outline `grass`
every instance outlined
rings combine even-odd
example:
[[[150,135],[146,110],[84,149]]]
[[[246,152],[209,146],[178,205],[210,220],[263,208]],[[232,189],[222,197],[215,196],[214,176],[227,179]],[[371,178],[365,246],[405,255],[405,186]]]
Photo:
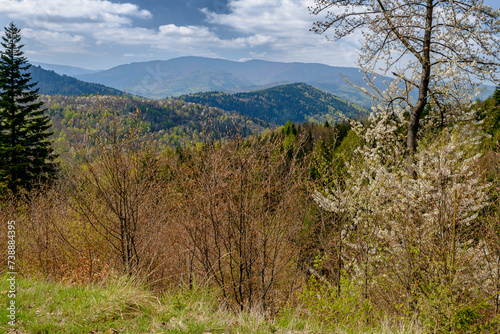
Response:
[[[35,334],[76,333],[108,334],[129,333],[198,333],[202,334],[217,333],[348,333],[356,332],[377,333],[417,333],[413,328],[401,326],[394,331],[389,325],[382,325],[376,330],[356,330],[328,329],[290,308],[284,311],[279,318],[272,321],[257,313],[242,313],[236,315],[219,307],[219,302],[215,293],[205,288],[183,289],[175,292],[169,291],[158,298],[142,286],[124,278],[118,278],[101,285],[75,286],[43,280],[24,278],[17,278],[17,326],[13,327],[7,324],[6,306],[9,301],[7,276],[0,276],[0,301],[2,309],[0,316],[0,333],[31,333]]]

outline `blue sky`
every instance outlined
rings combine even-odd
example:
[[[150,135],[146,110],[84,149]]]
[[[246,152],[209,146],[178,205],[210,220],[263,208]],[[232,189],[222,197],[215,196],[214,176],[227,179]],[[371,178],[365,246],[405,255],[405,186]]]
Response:
[[[76,66],[92,69],[105,69],[125,63],[171,58],[188,55],[221,58],[233,60],[260,59],[290,62],[315,62],[338,66],[355,66],[361,34],[350,36],[340,42],[330,42],[323,36],[309,32],[313,21],[319,18],[309,14],[308,7],[313,5],[315,0],[96,0],[0,0],[0,25],[5,26],[13,20],[22,30],[26,56],[33,61]],[[488,5],[499,8],[498,0],[485,0]]]

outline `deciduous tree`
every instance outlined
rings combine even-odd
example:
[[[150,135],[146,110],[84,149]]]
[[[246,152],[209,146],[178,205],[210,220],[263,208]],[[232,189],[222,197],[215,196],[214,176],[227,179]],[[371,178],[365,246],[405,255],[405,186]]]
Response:
[[[494,72],[499,67],[500,43],[499,35],[500,29],[500,11],[484,5],[484,0],[315,0],[315,5],[311,10],[313,14],[327,12],[324,20],[315,22],[312,31],[321,34],[331,31],[333,40],[337,41],[358,31],[362,33],[364,41],[359,56],[358,63],[368,76],[371,83],[373,79],[369,73],[376,73],[378,67],[381,74],[391,73],[396,79],[391,86],[397,94],[387,95],[382,94],[384,100],[391,105],[399,102],[409,111],[409,120],[407,126],[406,150],[410,157],[416,153],[418,132],[424,110],[429,103],[435,106],[442,119],[464,101],[462,91],[478,80],[494,80]],[[410,97],[416,89],[417,95],[416,99]],[[398,84],[406,88],[394,89]],[[455,105],[450,108],[450,102]]]

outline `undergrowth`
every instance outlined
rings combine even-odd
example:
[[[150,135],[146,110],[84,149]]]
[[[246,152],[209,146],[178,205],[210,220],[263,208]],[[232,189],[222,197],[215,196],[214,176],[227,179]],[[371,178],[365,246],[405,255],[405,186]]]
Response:
[[[7,276],[0,276],[0,298],[2,307],[0,333],[87,333],[198,333],[202,334],[213,333],[351,333],[355,332],[374,333],[418,333],[412,325],[394,325],[388,321],[373,328],[360,328],[353,330],[355,326],[344,324],[326,324],[313,320],[311,316],[298,307],[287,307],[275,318],[271,320],[256,312],[235,314],[223,307],[216,291],[204,287],[184,288],[169,290],[157,296],[139,284],[125,278],[110,279],[106,283],[81,286],[70,285],[44,280],[28,278],[17,278],[17,300],[16,327],[9,326],[5,309],[9,301]]]

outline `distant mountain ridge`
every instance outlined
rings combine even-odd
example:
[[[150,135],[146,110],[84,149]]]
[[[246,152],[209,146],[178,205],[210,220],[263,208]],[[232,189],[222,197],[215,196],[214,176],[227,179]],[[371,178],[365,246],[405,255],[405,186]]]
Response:
[[[300,82],[319,88],[347,100],[370,107],[371,102],[368,97],[345,82],[343,75],[356,84],[363,82],[362,76],[357,68],[339,67],[310,63],[285,63],[260,60],[252,60],[241,62],[199,57],[181,57],[163,61],[155,61],[135,63],[118,66],[102,72],[75,76],[80,80],[98,83],[134,94],[152,98],[165,98],[199,92],[214,91],[221,91],[230,93],[255,91],[261,88]]]
[[[112,95],[123,96],[125,93],[116,89],[99,84],[88,83],[66,75],[60,75],[52,71],[46,70],[38,66],[31,66],[29,70],[31,74],[32,82],[37,82],[37,86],[40,94],[50,95],[76,96],[93,94],[104,95]]]
[[[252,92],[231,94],[223,92],[211,92],[197,93],[176,97],[180,100],[218,108],[228,111],[232,111],[276,125],[284,125],[288,120],[295,123],[312,122],[337,122],[342,120],[341,113],[348,117],[360,119],[368,114],[368,109],[340,98],[304,83],[295,83]]]
[[[31,65],[38,66],[46,70],[53,71],[58,74],[61,75],[75,76],[79,75],[90,74],[96,73],[101,71],[99,70],[91,70],[73,66],[62,65],[50,64],[38,62],[30,61]]]

